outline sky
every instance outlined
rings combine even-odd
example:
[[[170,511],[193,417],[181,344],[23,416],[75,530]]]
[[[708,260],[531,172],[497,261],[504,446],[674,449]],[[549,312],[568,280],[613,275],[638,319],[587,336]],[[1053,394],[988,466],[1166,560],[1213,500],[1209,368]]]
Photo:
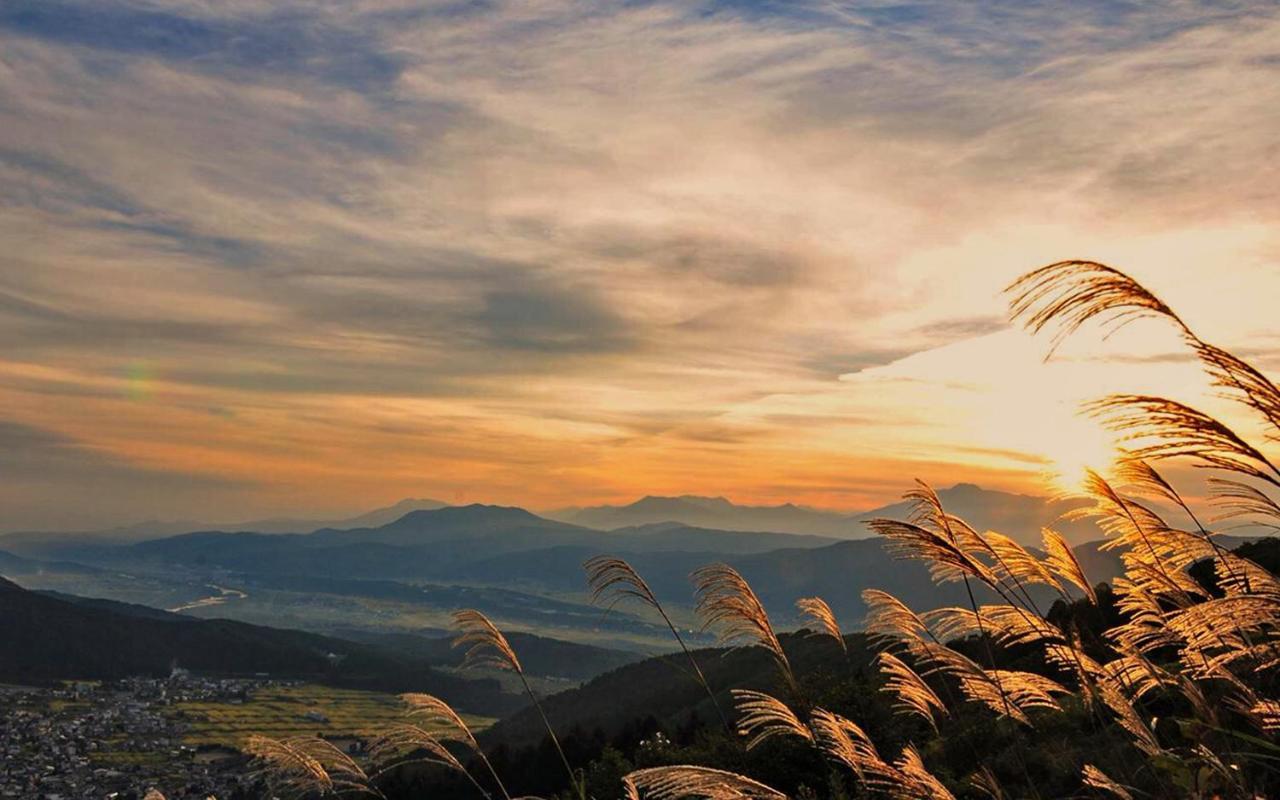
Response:
[[[1280,291],[1280,13],[1272,2],[692,2],[341,0],[6,0],[0,13],[0,529],[96,528],[149,518],[218,520],[359,511],[410,496],[546,508],[683,492],[861,510],[895,499],[916,478],[1043,494],[1111,447],[1075,410],[1081,400],[1110,391],[1162,392],[1216,409],[1193,365],[1161,325],[1135,325],[1107,340],[1085,334],[1045,362],[1050,344],[1008,324],[1003,286],[1022,272],[1062,258],[1093,258],[1127,270],[1175,307],[1205,339],[1280,369],[1273,303]]]

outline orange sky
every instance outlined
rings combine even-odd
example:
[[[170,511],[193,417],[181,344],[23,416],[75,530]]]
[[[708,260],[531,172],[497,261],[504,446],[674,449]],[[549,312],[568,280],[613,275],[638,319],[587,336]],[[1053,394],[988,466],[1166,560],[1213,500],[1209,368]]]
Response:
[[[1159,325],[1133,326],[1105,343],[1085,335],[1044,365],[1048,344],[1007,326],[1001,288],[1021,272],[1060,258],[1098,258],[1130,271],[1179,310],[1206,340],[1243,351],[1268,370],[1280,365],[1273,298],[1280,295],[1278,18],[1265,8],[1213,15],[1191,3],[1120,12],[1108,4],[1030,4],[1012,16],[978,4],[928,4],[922,16],[867,5],[797,4],[788,12],[731,2],[708,14],[680,5],[509,3],[468,14],[428,4],[373,0],[277,14],[278,2],[88,4],[77,19],[0,16],[0,423],[2,529],[101,526],[151,517],[232,520],[275,514],[347,513],[413,496],[551,507],[685,492],[860,510],[895,498],[913,478],[1041,493],[1062,485],[1049,474],[1105,459],[1111,445],[1073,413],[1079,401],[1110,391],[1164,392],[1218,410],[1194,368]],[[140,33],[168,26],[187,38],[153,40]]]

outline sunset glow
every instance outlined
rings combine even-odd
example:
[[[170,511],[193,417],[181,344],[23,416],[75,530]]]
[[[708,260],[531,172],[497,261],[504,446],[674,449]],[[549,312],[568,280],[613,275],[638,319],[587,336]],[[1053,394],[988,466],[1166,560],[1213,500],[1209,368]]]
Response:
[[[339,3],[22,1],[0,5],[0,434],[6,528],[104,527],[148,517],[233,520],[296,512],[351,512],[411,496],[545,508],[685,493],[862,510],[894,499],[914,478],[1041,494],[1073,488],[1085,466],[1105,467],[1117,445],[1076,412],[1080,402],[1115,390],[1165,393],[1232,417],[1164,324],[1143,321],[1106,340],[1087,332],[1046,359],[1052,343],[1009,325],[1003,288],[1021,272],[1064,258],[1090,258],[1120,266],[1169,301],[1206,340],[1240,350],[1265,369],[1280,368],[1280,340],[1270,325],[1280,282],[1277,128],[1280,106],[1280,19],[1269,4],[1209,14],[1190,5],[924,3],[929,13],[877,3],[448,3],[359,0]]]

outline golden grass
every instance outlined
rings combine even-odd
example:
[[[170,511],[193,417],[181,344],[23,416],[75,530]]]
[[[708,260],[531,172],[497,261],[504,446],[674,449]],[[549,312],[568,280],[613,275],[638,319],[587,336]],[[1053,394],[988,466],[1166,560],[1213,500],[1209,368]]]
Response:
[[[287,739],[276,739],[253,735],[246,744],[245,751],[257,760],[274,793],[288,796],[303,797],[314,794],[338,794],[353,792],[382,796],[370,783],[368,776],[356,761],[325,740],[317,737],[300,736]]]
[[[725,729],[732,733],[733,730],[702,670],[676,626],[648,584],[630,564],[624,560],[610,555],[601,555],[589,559],[583,564],[593,602],[611,609],[619,603],[629,599],[637,601],[657,612],[685,656],[695,679],[704,690]]]
[[[813,733],[786,704],[766,694],[752,690],[736,689],[731,692],[739,715],[738,732],[747,739],[746,747],[749,751],[774,736],[796,736],[811,742],[815,739]]]
[[[697,596],[696,611],[703,622],[704,629],[715,629],[723,643],[736,646],[746,644],[759,645],[769,652],[788,685],[798,693],[798,686],[790,664],[764,607],[745,579],[733,568],[724,564],[713,564],[698,569],[692,574]]]
[[[466,609],[454,613],[455,625],[459,632],[453,643],[455,647],[463,646],[467,648],[463,666],[495,667],[513,670],[519,678],[527,695],[542,721],[552,743],[580,800],[586,800],[585,782],[569,762],[558,737],[537,695],[530,684],[518,658],[505,636],[487,616],[475,609]],[[484,763],[493,771],[486,758]]]
[[[455,626],[460,632],[453,642],[453,647],[467,647],[464,658],[464,667],[488,667],[500,669],[509,669],[523,676],[523,670],[516,653],[500,630],[482,613],[475,610],[468,609],[459,611],[453,615]]]
[[[946,706],[924,679],[899,658],[889,651],[883,651],[877,655],[877,661],[883,674],[888,677],[883,690],[895,695],[897,699],[896,709],[905,714],[914,714],[923,718],[936,730],[935,713],[944,715],[948,713]]]
[[[749,798],[755,800],[787,800],[786,795],[749,778],[729,772],[702,767],[685,765],[640,769],[631,773],[624,779],[628,797],[646,796],[659,800],[673,800],[677,798],[698,797],[708,800],[734,800]]]
[[[812,620],[818,627],[818,631],[832,637],[847,654],[847,648],[843,634],[834,613],[828,604],[821,597],[809,597],[796,600],[796,606],[802,615]]]

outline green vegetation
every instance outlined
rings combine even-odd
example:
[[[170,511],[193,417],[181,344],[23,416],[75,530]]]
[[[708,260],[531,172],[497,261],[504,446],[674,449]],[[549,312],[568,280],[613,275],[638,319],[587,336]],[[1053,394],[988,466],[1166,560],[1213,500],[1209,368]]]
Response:
[[[263,627],[226,620],[200,620],[174,615],[160,616],[137,614],[118,604],[103,605],[68,601],[31,592],[0,578],[0,602],[7,612],[0,617],[0,679],[35,685],[62,679],[116,679],[134,675],[166,677],[176,664],[195,672],[233,677],[264,674],[276,678],[320,682],[339,687],[393,692],[426,690],[436,692],[474,713],[498,715],[515,709],[521,702],[502,692],[496,681],[466,679],[441,673],[420,656],[371,645],[302,632]],[[57,638],[46,635],[49,630],[59,630]]]
[[[159,766],[171,758],[169,754],[157,751],[138,752],[134,751],[112,750],[105,750],[92,753],[90,757],[95,766],[112,769],[137,768],[147,768]]]
[[[334,688],[309,684],[275,686],[255,690],[244,703],[208,702],[187,702],[174,705],[170,713],[180,718],[191,727],[183,739],[190,745],[218,745],[240,749],[251,734],[261,734],[279,738],[308,735],[332,738],[364,738],[404,721],[406,708],[396,696],[378,692]],[[483,730],[493,723],[493,718],[463,715],[473,730]]]

